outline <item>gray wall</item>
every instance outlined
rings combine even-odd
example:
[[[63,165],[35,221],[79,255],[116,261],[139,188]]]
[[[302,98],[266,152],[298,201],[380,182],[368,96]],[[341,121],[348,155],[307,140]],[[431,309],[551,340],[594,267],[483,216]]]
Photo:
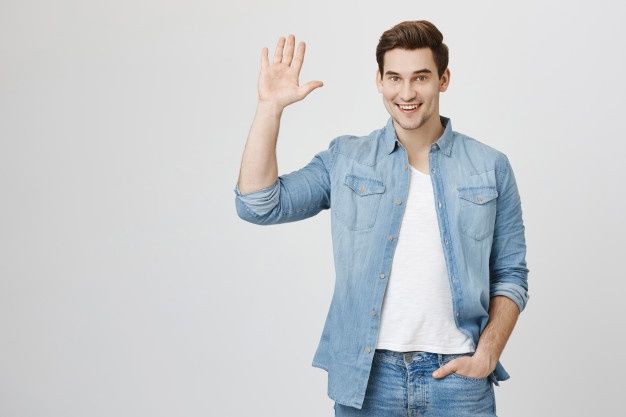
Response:
[[[375,47],[381,32],[402,20],[429,19],[440,28],[450,49],[451,85],[441,98],[441,114],[452,118],[454,129],[500,149],[510,157],[520,188],[527,231],[530,300],[501,358],[512,377],[495,389],[499,416],[619,416],[622,402],[618,390],[625,368],[623,319],[625,210],[623,113],[625,104],[624,11],[606,1],[417,3],[405,1],[344,3],[166,1],[3,1],[0,5],[0,416],[317,416],[332,416],[332,401],[326,397],[326,373],[310,366],[331,297],[334,280],[328,211],[298,223],[264,227],[244,223],[236,216],[233,191],[243,148],[254,113],[261,47],[268,46],[272,55],[279,35],[293,33],[308,46],[300,81],[323,80],[325,85],[285,111],[279,138],[278,155],[281,174],[300,168],[339,134],[365,134],[383,126],[388,116],[374,85]]]

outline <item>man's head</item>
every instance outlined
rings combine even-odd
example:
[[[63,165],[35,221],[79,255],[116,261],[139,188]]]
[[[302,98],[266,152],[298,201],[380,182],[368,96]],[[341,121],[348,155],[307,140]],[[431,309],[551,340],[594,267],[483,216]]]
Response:
[[[376,82],[378,90],[383,96],[383,102],[387,110],[399,126],[407,130],[416,129],[435,119],[439,124],[439,93],[446,91],[451,76],[448,67],[448,48],[443,42],[443,34],[431,23],[425,20],[401,22],[383,33],[376,50],[378,66],[376,73]],[[406,111],[400,108],[400,104],[418,104],[416,109]]]

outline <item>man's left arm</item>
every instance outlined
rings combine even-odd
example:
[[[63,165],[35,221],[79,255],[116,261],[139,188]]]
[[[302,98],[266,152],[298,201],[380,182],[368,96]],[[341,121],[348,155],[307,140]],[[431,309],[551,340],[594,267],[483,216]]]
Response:
[[[520,312],[517,304],[509,298],[505,296],[494,296],[490,301],[488,322],[480,336],[478,345],[476,351],[472,357],[477,361],[481,362],[480,369],[488,375],[495,369],[496,365],[514,327],[520,314]]]
[[[479,338],[479,342],[473,356],[457,358],[444,365],[434,376],[441,377],[458,370],[463,375],[478,377],[485,377],[495,369],[496,365],[520,314],[524,310],[529,298],[527,278],[529,270],[526,263],[526,247],[521,202],[515,177],[507,157],[504,155],[496,164],[496,177],[498,193],[495,226],[489,264],[490,276],[490,294],[489,319]]]
[[[508,158],[504,155],[498,162],[496,166],[496,177],[499,194],[498,198],[494,233],[490,258],[490,294],[489,321],[481,334],[475,355],[489,362],[491,370],[495,369],[496,364],[515,325],[518,317],[524,309],[529,298],[527,278],[529,270],[526,263],[525,227],[523,222],[521,201],[515,177]]]

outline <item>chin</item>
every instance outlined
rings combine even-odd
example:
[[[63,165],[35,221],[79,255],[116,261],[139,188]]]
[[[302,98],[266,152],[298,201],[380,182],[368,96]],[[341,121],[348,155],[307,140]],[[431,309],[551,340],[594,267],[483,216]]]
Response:
[[[403,115],[402,114],[397,117],[394,117],[395,120],[397,124],[405,130],[411,130],[416,129],[422,126],[423,124],[423,120],[421,117],[410,121],[406,121],[403,117]]]

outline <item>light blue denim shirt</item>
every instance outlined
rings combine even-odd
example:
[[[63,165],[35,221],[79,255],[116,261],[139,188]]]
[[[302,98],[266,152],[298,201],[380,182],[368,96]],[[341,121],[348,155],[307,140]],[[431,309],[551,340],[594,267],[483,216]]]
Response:
[[[315,155],[310,163],[302,168],[280,176],[272,186],[247,194],[241,194],[236,184],[234,189],[236,209],[240,219],[259,225],[270,225],[307,219],[325,209],[331,210],[331,229],[335,269],[334,293],[312,365],[328,372],[328,396],[339,403],[360,409],[364,399],[379,330],[381,310],[409,190],[410,173],[407,152],[398,140],[391,116],[385,127],[359,137],[347,135],[334,138],[327,149]],[[504,295],[514,301],[522,313],[528,300],[526,249],[521,203],[513,171],[505,154],[477,140],[452,130],[451,119],[439,116],[445,132],[430,146],[429,165],[440,233],[451,289],[454,318],[459,329],[470,336],[475,350],[481,333],[487,324],[490,297]],[[489,377],[495,384],[510,377],[499,361]]]

